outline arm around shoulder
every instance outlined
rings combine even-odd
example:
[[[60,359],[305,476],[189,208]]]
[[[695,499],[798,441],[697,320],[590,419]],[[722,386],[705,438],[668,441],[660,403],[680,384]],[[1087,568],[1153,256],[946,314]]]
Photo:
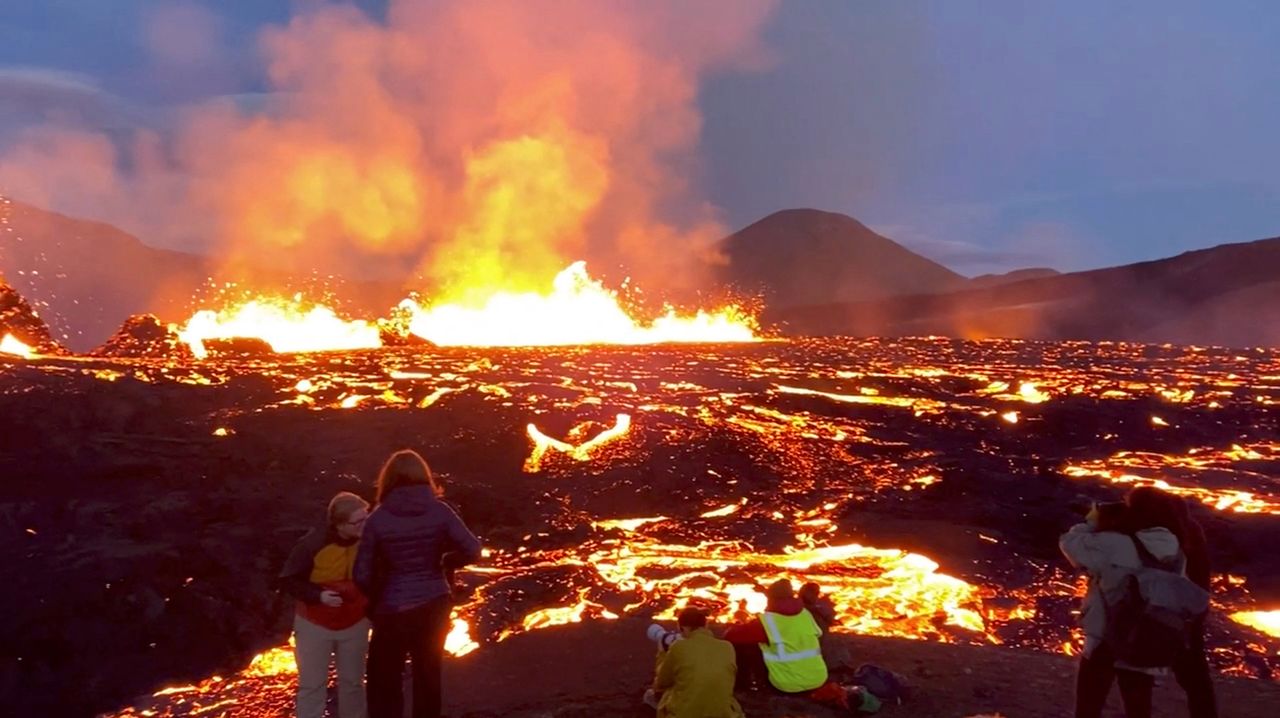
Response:
[[[356,559],[352,569],[352,577],[357,586],[365,596],[372,596],[372,591],[374,584],[374,573],[376,552],[378,540],[376,526],[371,516],[369,521],[367,521],[358,546]]]
[[[319,603],[323,587],[311,582],[310,577],[316,553],[323,544],[323,535],[315,529],[300,538],[291,551],[279,575],[280,586],[287,593],[296,599],[311,604]]]

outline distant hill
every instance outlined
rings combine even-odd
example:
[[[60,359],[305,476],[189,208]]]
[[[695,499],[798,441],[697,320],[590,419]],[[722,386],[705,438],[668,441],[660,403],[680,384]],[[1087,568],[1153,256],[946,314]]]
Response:
[[[1029,268],[1016,270],[1001,274],[986,274],[975,277],[970,280],[965,288],[971,289],[986,288],[1031,279],[1035,279],[1059,275],[1061,273],[1056,270],[1049,268]]]
[[[112,334],[127,316],[149,310],[176,319],[176,313],[211,274],[207,262],[199,256],[153,248],[109,224],[71,218],[10,200],[0,200],[0,269],[11,284],[39,309],[56,336],[71,347],[84,349]]]
[[[722,240],[721,248],[728,261],[721,274],[721,280],[744,290],[762,292],[768,306],[779,308],[835,302],[849,302],[898,295],[943,291],[964,285],[965,278],[945,267],[907,249],[845,215],[809,209],[789,209],[772,214]]]
[[[765,319],[786,323],[788,333],[803,334],[996,336],[1051,339],[1121,340],[1234,345],[1280,345],[1280,237],[1183,253],[1175,257],[1105,269],[1027,279],[985,288],[849,303],[833,303],[772,311]]]
[[[723,283],[764,294],[767,324],[776,324],[789,334],[1002,336],[1053,339],[1105,339],[1227,345],[1280,345],[1280,238],[1195,251],[1171,258],[1087,272],[1060,274],[1050,269],[1032,269],[968,279],[885,238],[849,216],[809,209],[779,211],[725,238],[720,246],[727,260],[719,275]],[[315,299],[328,288],[341,296],[340,309],[366,317],[378,316],[406,295],[402,282],[343,282],[339,288],[328,279],[292,277],[255,267],[227,267],[205,256],[154,248],[108,224],[71,218],[0,197],[0,275],[37,310],[59,342],[75,351],[86,351],[106,340],[132,315],[152,313],[169,322],[186,318],[211,281],[241,281],[261,291],[304,292]]]
[[[226,266],[204,256],[152,247],[112,225],[68,217],[0,197],[0,274],[36,307],[60,342],[77,351],[86,351],[108,338],[132,315],[152,313],[169,322],[184,319],[196,308],[196,297],[213,282],[241,281],[263,291],[291,292],[314,289],[322,283],[318,279],[293,277],[255,267]],[[399,283],[344,282],[341,293],[352,311],[382,312],[405,296]]]

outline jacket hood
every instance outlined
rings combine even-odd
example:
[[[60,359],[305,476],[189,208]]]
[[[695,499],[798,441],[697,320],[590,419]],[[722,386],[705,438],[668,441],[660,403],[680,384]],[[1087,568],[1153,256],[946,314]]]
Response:
[[[415,516],[427,513],[430,507],[439,501],[432,487],[426,484],[422,485],[403,486],[395,489],[388,494],[383,502],[383,506],[391,513],[398,516]]]
[[[1177,556],[1180,548],[1176,536],[1166,528],[1158,527],[1137,531],[1135,536],[1157,560],[1167,561]]]
[[[769,612],[787,616],[791,616],[798,615],[805,607],[802,601],[798,598],[788,598],[771,602],[766,610]]]

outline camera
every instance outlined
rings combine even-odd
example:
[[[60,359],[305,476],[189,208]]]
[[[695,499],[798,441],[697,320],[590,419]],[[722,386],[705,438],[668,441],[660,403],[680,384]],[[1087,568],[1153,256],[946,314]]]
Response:
[[[1124,526],[1128,508],[1124,502],[1114,501],[1110,502],[1094,502],[1092,511],[1096,514],[1097,528],[1101,530],[1120,530]]]
[[[651,624],[648,628],[646,632],[647,637],[658,645],[660,649],[664,651],[668,649],[672,644],[681,639],[681,632],[669,630],[658,624]]]

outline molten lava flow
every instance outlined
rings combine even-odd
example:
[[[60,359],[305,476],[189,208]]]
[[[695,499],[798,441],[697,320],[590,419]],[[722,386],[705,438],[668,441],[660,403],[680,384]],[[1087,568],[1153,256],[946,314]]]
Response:
[[[15,337],[11,334],[5,334],[2,340],[0,340],[0,353],[16,356],[26,359],[32,358],[35,354],[34,350],[28,345]]]
[[[1280,639],[1280,609],[1270,611],[1250,611],[1231,613],[1230,618],[1236,622]]]
[[[552,438],[547,436],[532,423],[527,426],[527,433],[534,443],[534,450],[524,464],[524,470],[529,473],[537,473],[541,468],[542,461],[548,451],[553,450],[566,454],[578,461],[589,461],[594,450],[603,445],[625,436],[631,428],[631,417],[627,414],[617,414],[614,426],[601,432],[591,439],[576,445]],[[575,433],[582,425],[575,427]]]
[[[258,339],[267,343],[274,351],[283,353],[374,348],[382,346],[378,326],[363,320],[343,320],[334,310],[322,305],[307,305],[296,294],[292,299],[260,297],[219,311],[205,310],[196,312],[177,333],[197,357],[207,357],[206,340]]]
[[[588,275],[584,262],[576,262],[556,275],[550,294],[498,292],[489,296],[482,306],[441,304],[424,307],[408,299],[399,306],[411,313],[410,332],[442,346],[547,346],[609,344],[633,345],[672,342],[749,342],[757,340],[758,325],[755,317],[736,305],[726,306],[711,312],[700,310],[694,315],[680,315],[671,309],[645,326],[622,309],[616,294]]]
[[[1273,463],[1280,460],[1280,444],[1261,442],[1247,445],[1233,445],[1227,449],[1207,448],[1193,449],[1184,456],[1144,452],[1121,451],[1106,459],[1080,462],[1068,465],[1062,470],[1065,475],[1077,478],[1099,478],[1115,484],[1135,486],[1151,486],[1198,501],[1217,510],[1251,514],[1255,513],[1280,515],[1280,501],[1264,492],[1215,485],[1205,479],[1211,476],[1220,476],[1233,481],[1267,480],[1270,476],[1264,471],[1245,469],[1240,463]]]
[[[446,638],[445,645],[445,651],[449,654],[455,656],[464,656],[478,649],[480,645],[471,638],[469,625],[466,620],[457,617],[455,612],[450,631]]]
[[[291,636],[287,645],[282,647],[274,648],[257,655],[245,670],[244,675],[254,677],[264,677],[282,675],[296,674],[297,670],[294,648],[294,640]]]
[[[639,600],[628,605],[627,611],[647,605],[660,610],[656,617],[670,620],[685,604],[694,603],[709,610],[713,620],[727,623],[741,620],[764,609],[763,586],[784,577],[796,582],[816,581],[836,607],[842,630],[878,635],[949,640],[953,637],[942,625],[981,639],[987,636],[979,590],[966,582],[938,572],[938,564],[923,556],[899,550],[874,548],[851,544],[792,549],[777,554],[760,552],[734,541],[706,541],[695,546],[664,543],[632,532],[625,540],[605,540],[576,556],[540,557],[560,565],[578,565],[595,574],[594,585],[579,589],[572,604],[535,610],[498,636],[498,641],[522,632],[594,618],[613,619],[619,616],[605,607],[602,597],[613,591]]]

